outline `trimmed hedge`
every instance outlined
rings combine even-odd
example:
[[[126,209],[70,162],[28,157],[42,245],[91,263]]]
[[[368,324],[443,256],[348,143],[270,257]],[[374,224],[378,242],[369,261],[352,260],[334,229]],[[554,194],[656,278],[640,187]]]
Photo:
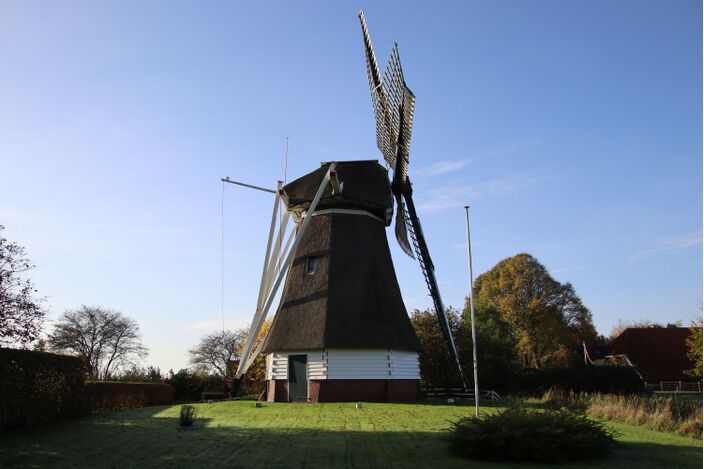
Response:
[[[169,404],[174,401],[174,389],[170,385],[161,383],[140,383],[97,381],[85,383],[85,393],[84,402],[87,408],[94,412],[100,413],[118,411],[133,408]]]
[[[174,390],[170,385],[161,383],[89,382],[85,382],[88,369],[83,359],[78,357],[26,350],[0,348],[0,431],[74,417],[95,412],[109,412],[138,407],[168,404],[174,400]]]
[[[76,416],[85,413],[82,397],[86,368],[83,360],[77,357],[34,351],[0,348],[0,430],[32,425]]]
[[[515,393],[533,395],[541,395],[550,389],[578,393],[633,394],[645,392],[644,385],[637,373],[632,367],[620,366],[584,366],[576,368],[557,368],[536,370],[532,369],[522,370],[515,375],[510,391]]]

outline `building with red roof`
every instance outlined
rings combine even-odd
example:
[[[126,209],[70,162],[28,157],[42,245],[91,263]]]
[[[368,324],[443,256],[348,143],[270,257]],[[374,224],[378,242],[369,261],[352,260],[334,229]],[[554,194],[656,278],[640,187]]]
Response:
[[[655,383],[665,381],[696,381],[696,378],[686,373],[696,365],[688,356],[686,342],[691,333],[690,328],[680,327],[648,327],[646,328],[629,328],[623,331],[612,343],[609,359],[612,361],[633,366],[638,372],[646,383]]]

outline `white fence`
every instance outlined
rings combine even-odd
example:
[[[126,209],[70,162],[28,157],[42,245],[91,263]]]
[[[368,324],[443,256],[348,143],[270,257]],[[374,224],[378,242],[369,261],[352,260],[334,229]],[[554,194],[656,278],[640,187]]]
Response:
[[[422,390],[426,398],[431,399],[448,397],[446,398],[451,398],[474,399],[475,395],[473,390],[464,391],[460,388],[427,388]],[[501,400],[501,396],[493,390],[479,390],[479,398],[495,401]]]
[[[659,382],[646,382],[646,389],[656,392],[702,392],[702,381],[661,381]]]

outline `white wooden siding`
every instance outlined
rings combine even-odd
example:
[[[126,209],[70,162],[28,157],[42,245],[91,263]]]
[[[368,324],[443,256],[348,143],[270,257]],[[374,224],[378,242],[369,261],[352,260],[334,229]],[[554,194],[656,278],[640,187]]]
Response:
[[[266,356],[266,379],[287,379],[288,365],[288,355],[308,354],[307,367],[307,378],[316,380],[327,379],[420,379],[420,371],[417,351],[413,352],[393,350],[364,350],[342,349],[327,349],[329,350],[277,352]]]

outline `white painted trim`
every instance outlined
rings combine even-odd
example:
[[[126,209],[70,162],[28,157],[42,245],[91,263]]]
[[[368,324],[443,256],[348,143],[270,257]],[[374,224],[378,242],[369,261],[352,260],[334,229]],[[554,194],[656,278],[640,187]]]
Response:
[[[356,209],[332,208],[334,209],[326,209],[315,211],[313,214],[313,216],[328,214],[332,213],[354,215],[361,215],[370,217],[384,224],[386,223],[382,219],[368,211],[364,210]]]

